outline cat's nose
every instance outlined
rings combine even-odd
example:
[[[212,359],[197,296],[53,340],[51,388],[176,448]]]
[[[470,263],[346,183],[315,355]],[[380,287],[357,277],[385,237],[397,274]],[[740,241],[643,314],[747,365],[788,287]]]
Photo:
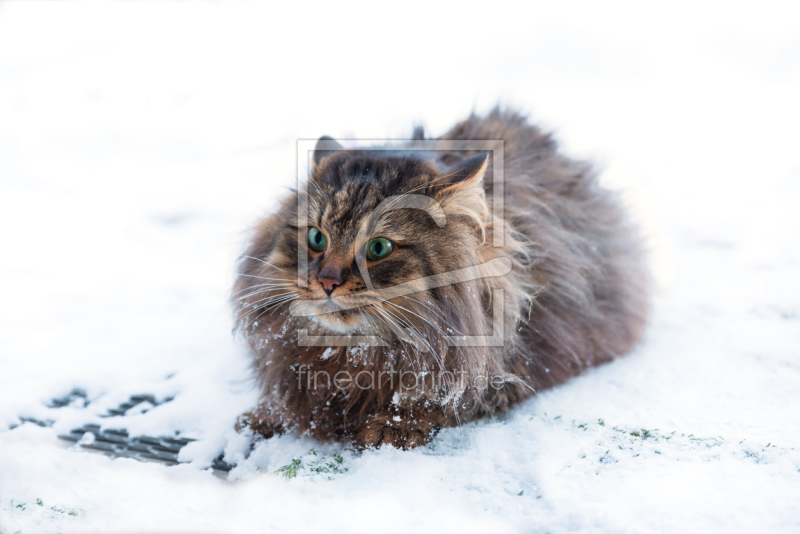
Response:
[[[341,266],[334,263],[328,263],[322,267],[317,278],[323,286],[325,292],[330,297],[336,287],[340,286],[342,284],[343,276],[343,269]]]
[[[322,283],[325,293],[330,297],[335,288],[341,285],[334,280],[327,278],[319,278],[319,281]]]

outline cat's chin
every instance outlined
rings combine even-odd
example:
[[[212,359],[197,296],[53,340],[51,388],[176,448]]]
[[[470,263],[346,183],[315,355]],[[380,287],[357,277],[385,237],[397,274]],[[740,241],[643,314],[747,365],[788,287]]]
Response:
[[[346,334],[353,333],[360,329],[363,325],[360,315],[347,311],[337,311],[335,312],[318,314],[311,316],[313,320],[320,325],[336,332]]]

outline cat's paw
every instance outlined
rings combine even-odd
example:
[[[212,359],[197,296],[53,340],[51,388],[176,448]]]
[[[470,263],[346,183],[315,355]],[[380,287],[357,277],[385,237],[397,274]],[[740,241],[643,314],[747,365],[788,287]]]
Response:
[[[407,450],[427,444],[435,434],[436,428],[432,423],[423,419],[416,419],[406,416],[382,414],[368,420],[357,428],[354,434],[354,446],[358,449],[375,448],[388,444],[400,449]]]
[[[238,417],[235,426],[236,432],[241,432],[246,429],[252,430],[254,434],[267,439],[273,436],[282,434],[284,430],[282,425],[273,421],[263,413],[256,410],[249,412],[243,414]]]

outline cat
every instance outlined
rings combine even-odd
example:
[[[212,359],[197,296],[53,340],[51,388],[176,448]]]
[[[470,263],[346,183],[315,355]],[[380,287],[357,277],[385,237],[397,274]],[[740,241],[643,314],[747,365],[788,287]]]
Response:
[[[641,240],[617,196],[599,185],[590,165],[560,155],[556,142],[517,111],[496,108],[484,117],[471,115],[437,139],[427,140],[419,127],[401,151],[344,149],[328,136],[318,141],[304,196],[295,190],[281,201],[276,211],[258,222],[240,259],[232,298],[236,328],[251,346],[261,392],[258,407],[238,419],[237,427],[267,437],[293,429],[321,440],[344,440],[359,449],[389,445],[407,450],[428,443],[440,429],[504,412],[542,390],[631,351],[641,335],[648,316],[648,279]],[[494,152],[451,150],[446,143],[461,140],[503,140],[503,218],[493,215]]]

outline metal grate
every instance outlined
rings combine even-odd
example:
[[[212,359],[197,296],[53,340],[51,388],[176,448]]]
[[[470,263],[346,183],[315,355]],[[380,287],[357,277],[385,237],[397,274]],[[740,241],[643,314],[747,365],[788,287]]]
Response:
[[[80,428],[74,429],[67,434],[59,435],[60,439],[72,442],[84,449],[96,452],[100,452],[116,457],[123,457],[146,461],[157,462],[168,465],[179,465],[178,453],[185,445],[196,440],[184,437],[157,437],[143,436],[131,437],[126,429],[103,429],[97,424],[87,424]],[[152,394],[131,395],[130,399],[116,408],[109,409],[102,417],[120,417],[143,402],[147,402],[153,406],[172,401],[174,397],[168,397],[159,402]],[[61,408],[67,406],[87,407],[89,403],[86,392],[76,388],[66,396],[53,399],[47,406],[51,408]],[[229,471],[233,466],[224,462],[221,456],[214,460],[211,467],[216,470]],[[21,416],[20,422],[29,422],[45,427],[51,427],[55,421],[49,420],[43,421]],[[18,425],[11,425],[12,429]]]
[[[187,438],[150,437],[146,436],[130,437],[127,431],[123,429],[101,429],[99,424],[88,424],[83,427],[73,430],[68,434],[57,436],[62,439],[74,442],[83,448],[106,453],[116,457],[124,457],[147,461],[155,461],[170,465],[178,465],[178,454],[182,447],[195,440]],[[223,461],[221,456],[212,463],[212,468],[223,471],[228,471],[233,467]]]

